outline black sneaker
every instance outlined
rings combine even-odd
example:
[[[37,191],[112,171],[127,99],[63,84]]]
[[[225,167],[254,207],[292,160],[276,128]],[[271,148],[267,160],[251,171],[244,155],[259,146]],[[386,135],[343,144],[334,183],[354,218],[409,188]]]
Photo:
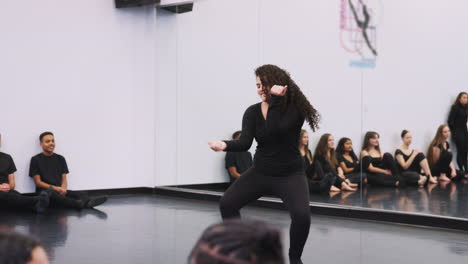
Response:
[[[49,198],[49,194],[45,191],[41,191],[39,195],[37,197],[37,201],[34,207],[34,211],[37,213],[44,213],[49,205],[50,201]]]
[[[100,197],[96,198],[90,199],[86,202],[85,207],[86,208],[93,208],[102,204],[106,202],[107,201],[107,197]]]

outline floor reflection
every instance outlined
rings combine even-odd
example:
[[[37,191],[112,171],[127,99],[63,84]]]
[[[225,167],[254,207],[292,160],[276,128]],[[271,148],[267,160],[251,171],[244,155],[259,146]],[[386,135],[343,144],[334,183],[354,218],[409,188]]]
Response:
[[[103,212],[95,210],[84,210],[80,212],[71,210],[51,211],[44,215],[22,213],[0,212],[0,231],[14,231],[37,236],[52,256],[52,263],[82,264],[107,263],[111,264],[128,263],[136,264],[159,263],[175,264],[185,263],[188,255],[195,242],[206,227],[221,220],[217,202],[212,202],[170,198],[154,195],[131,195],[112,197],[102,208]],[[388,264],[439,263],[443,261],[451,264],[466,263],[468,255],[467,233],[428,229],[319,216],[314,215],[312,219],[311,230],[304,252],[303,263],[355,263],[368,264],[373,263]],[[285,245],[289,244],[288,237],[290,218],[286,211],[251,207],[247,207],[241,211],[244,217],[262,219],[282,230]],[[384,200],[398,193],[378,192],[371,204],[378,206],[387,206]],[[355,198],[360,194],[341,194],[327,198],[344,204]],[[426,192],[427,199],[438,191],[435,187],[431,192]],[[415,207],[408,197],[400,201]]]
[[[31,236],[39,240],[46,250],[51,260],[55,260],[55,252],[57,248],[63,247],[66,243],[69,232],[69,217],[74,217],[81,218],[87,215],[94,215],[101,219],[107,219],[107,214],[96,209],[87,209],[79,211],[75,210],[50,209],[49,211],[44,214],[36,214],[28,212],[14,211],[3,212],[0,216],[0,232],[17,232]]]
[[[423,187],[411,186],[395,188],[365,185],[357,192],[323,193],[325,194],[314,193],[310,194],[310,201],[315,202],[326,203],[349,206],[359,206],[369,208],[400,211],[408,212],[421,213],[453,217],[468,218],[468,180],[457,182],[445,182],[434,185],[430,185]],[[224,192],[229,185],[224,184],[203,184],[199,185],[177,186],[184,188]]]

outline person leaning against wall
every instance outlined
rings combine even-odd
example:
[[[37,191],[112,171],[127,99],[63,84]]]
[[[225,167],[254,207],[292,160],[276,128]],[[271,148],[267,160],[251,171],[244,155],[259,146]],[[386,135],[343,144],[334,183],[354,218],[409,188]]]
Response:
[[[457,97],[451,108],[448,119],[448,125],[450,129],[452,134],[452,138],[455,144],[457,151],[457,157],[456,157],[459,170],[463,172],[465,178],[468,178],[468,140],[468,130],[467,126],[468,114],[468,94],[465,92],[461,92]]]
[[[55,138],[53,132],[45,132],[40,135],[39,139],[43,152],[40,153],[32,157],[30,165],[29,175],[33,178],[36,185],[36,191],[39,192],[42,190],[49,190],[51,194],[50,197],[50,205],[53,207],[72,208],[76,209],[93,208],[107,201],[107,197],[90,198],[78,192],[68,190],[68,174],[69,172],[67,163],[64,157],[54,152],[55,148]]]

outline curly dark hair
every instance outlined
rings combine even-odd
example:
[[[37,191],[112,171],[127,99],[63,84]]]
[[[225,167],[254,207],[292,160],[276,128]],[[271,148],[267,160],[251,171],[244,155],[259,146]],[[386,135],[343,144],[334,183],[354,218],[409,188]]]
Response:
[[[256,76],[259,77],[265,93],[268,101],[270,97],[269,89],[275,85],[287,86],[287,91],[285,96],[280,100],[281,108],[284,112],[290,105],[295,105],[304,116],[314,133],[319,127],[320,115],[317,110],[313,107],[295,82],[291,78],[289,73],[275,65],[268,64],[258,67],[255,71]]]
[[[271,227],[262,221],[254,220],[234,219],[222,222],[211,226],[206,229],[192,250],[188,259],[188,264],[284,264],[284,260],[280,232],[276,229]]]

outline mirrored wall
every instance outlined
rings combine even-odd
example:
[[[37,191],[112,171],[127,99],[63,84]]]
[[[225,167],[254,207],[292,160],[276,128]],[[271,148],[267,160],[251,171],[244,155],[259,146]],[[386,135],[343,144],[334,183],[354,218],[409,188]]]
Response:
[[[465,50],[468,45],[468,23],[463,12],[468,8],[468,3],[457,2],[442,4],[438,1],[395,1],[373,0],[329,1],[291,0],[286,4],[279,0],[239,0],[234,4],[227,0],[204,0],[196,3],[193,12],[175,16],[160,10],[157,15],[158,35],[158,91],[157,95],[156,180],[158,186],[176,186],[183,188],[223,192],[229,187],[231,174],[226,167],[226,153],[210,151],[207,142],[213,140],[230,140],[235,131],[241,130],[244,111],[250,106],[259,102],[254,71],[261,64],[275,64],[286,70],[321,116],[320,128],[315,132],[304,122],[311,159],[316,160],[321,140],[333,141],[331,155],[324,158],[336,169],[337,180],[329,181],[328,186],[309,182],[311,202],[464,218],[468,218],[467,181],[460,172],[457,180],[444,181],[426,176],[441,174],[430,146],[440,125],[447,124],[450,110],[459,92],[467,90],[468,76],[464,71],[468,68],[468,57]],[[457,171],[457,147],[451,136],[447,136],[453,168]],[[256,146],[255,141],[249,151],[254,157]],[[438,183],[425,183],[432,180]]]

